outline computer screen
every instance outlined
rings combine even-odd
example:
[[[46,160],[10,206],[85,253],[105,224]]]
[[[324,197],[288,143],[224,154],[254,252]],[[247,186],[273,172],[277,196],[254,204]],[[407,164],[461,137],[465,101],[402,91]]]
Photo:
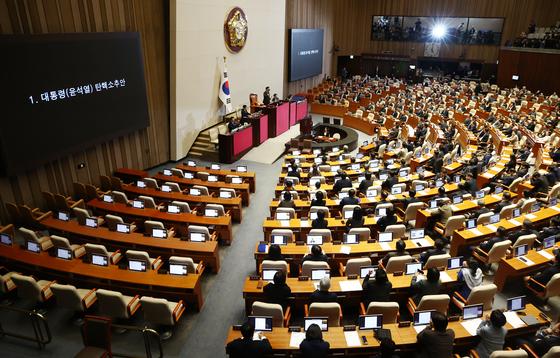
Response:
[[[478,191],[475,193],[476,199],[480,199],[485,197],[485,192],[481,190],[482,191]]]
[[[444,184],[445,183],[441,180],[440,179],[436,180],[435,186],[438,188],[443,186]]]
[[[366,196],[369,198],[373,198],[377,196],[378,194],[377,190],[373,189],[370,189],[366,191]]]
[[[27,250],[31,252],[38,253],[40,252],[40,247],[38,243],[31,241],[27,241],[26,246]]]
[[[420,229],[411,229],[410,232],[410,238],[413,239],[421,239],[425,237],[425,233],[423,228],[418,228]]]
[[[68,212],[61,212],[63,211],[59,212],[58,211],[57,216],[58,220],[65,221],[69,221],[70,217]]]
[[[310,212],[310,218],[311,220],[315,220],[317,217],[317,213],[315,210],[314,212]]]
[[[414,325],[426,325],[430,323],[431,316],[432,312],[435,312],[435,310],[428,310],[424,311],[418,311],[414,312]]]
[[[180,213],[180,207],[176,205],[168,205],[167,209],[168,213]]]
[[[0,243],[4,245],[11,246],[12,244],[12,238],[8,234],[2,233],[0,235]]]
[[[212,163],[211,165],[211,169],[214,170],[220,170],[221,168],[220,164],[216,163]]]
[[[136,186],[140,188],[144,188],[146,187],[146,183],[142,180],[137,180],[136,185]]]
[[[256,332],[263,331],[272,331],[273,327],[272,322],[272,317],[256,316],[249,316],[248,319],[252,324]]]
[[[195,232],[191,232],[190,235],[190,241],[195,242],[204,242],[206,239],[206,235],[203,233]]]
[[[288,241],[288,237],[283,235],[272,235],[272,244],[281,245],[287,245]]]
[[[104,194],[103,197],[103,201],[107,203],[113,203],[114,201],[112,195],[108,194]]]
[[[247,166],[237,166],[236,169],[237,172],[247,172]]]
[[[489,224],[494,224],[500,221],[500,214],[495,214],[491,216],[490,217],[489,222],[491,223]]]
[[[64,248],[57,248],[56,252],[58,258],[68,260],[72,259],[72,251],[68,249]]]
[[[462,196],[461,196],[458,195],[453,197],[453,204],[458,204],[462,203],[463,199]]]
[[[409,172],[408,170],[400,170],[399,172],[399,176],[401,177],[405,177],[408,176]]]
[[[190,172],[184,172],[183,177],[186,179],[194,179],[194,174]]]
[[[388,174],[386,173],[381,173],[383,174],[379,174],[379,179],[383,181],[387,179],[388,178]]]
[[[273,281],[275,273],[280,270],[272,269],[263,269],[262,272],[262,279],[266,281]]]
[[[163,175],[168,176],[172,176],[172,171],[168,169],[164,169],[163,171]]]
[[[146,271],[146,262],[142,260],[130,260],[128,261],[129,265],[129,270],[134,271],[142,272]]]
[[[456,269],[462,266],[462,256],[458,256],[460,257],[452,257],[448,259],[448,263],[447,268],[450,269]]]
[[[290,220],[290,213],[286,212],[276,212],[276,220]]]
[[[304,320],[304,327],[305,331],[313,324],[317,324],[321,329],[323,331],[328,331],[328,318],[326,317],[305,317]]]
[[[348,192],[341,192],[338,194],[338,198],[340,199],[343,199],[349,196]]]
[[[536,203],[532,205],[531,210],[532,213],[536,212],[540,210],[540,205],[537,203]]]
[[[408,275],[412,275],[416,273],[417,271],[422,269],[422,263],[407,263],[406,266],[406,270],[405,274]]]
[[[168,185],[163,185],[160,187],[162,192],[170,192],[172,191],[170,186]]]
[[[382,328],[382,324],[383,318],[382,314],[372,314],[370,315],[360,315],[359,318],[359,329],[363,330],[368,329],[377,329]]]
[[[526,243],[525,245],[521,245],[516,247],[514,247],[514,256],[516,257],[526,255],[528,250],[528,246]]]
[[[219,193],[219,197],[222,198],[228,199],[232,198],[232,193],[228,191],[220,191]]]
[[[402,187],[400,186],[393,186],[391,189],[391,193],[392,195],[401,194],[402,192]]]
[[[475,228],[477,226],[477,222],[476,218],[472,218],[474,219],[468,219],[466,224],[466,228],[469,229]]]
[[[353,209],[351,210],[345,210],[343,214],[344,214],[344,219],[348,219],[352,218],[353,214]]]
[[[549,201],[549,206],[556,206],[557,204],[558,199],[556,198],[551,198]]]
[[[499,194],[503,192],[504,188],[500,186],[497,186],[495,189],[494,193],[497,194]]]
[[[386,216],[387,208],[380,208],[376,210],[377,212],[377,216]]]
[[[241,184],[243,183],[243,179],[240,177],[231,177],[231,183],[234,184]]]
[[[211,217],[218,217],[218,213],[219,214],[217,209],[212,209],[206,208],[204,212],[204,216]]]
[[[391,242],[393,239],[393,233],[391,232],[380,232],[379,235],[378,241],[381,242]]]
[[[515,208],[513,211],[513,215],[512,213],[513,218],[519,217],[521,214],[521,209],[519,208]]]
[[[425,186],[422,184],[417,184],[415,185],[415,189],[418,193],[418,191],[421,191],[425,189]]]
[[[507,300],[507,307],[508,311],[516,311],[525,309],[526,300],[526,296],[517,296],[519,297],[515,297],[508,299]]]
[[[144,202],[141,200],[133,200],[132,205],[135,208],[140,209],[144,209]]]
[[[157,238],[167,238],[167,231],[166,229],[156,228],[152,228],[152,237]]]
[[[116,231],[122,233],[130,233],[130,224],[122,223],[117,223],[116,227]]]
[[[354,163],[352,164],[351,165],[351,170],[355,170],[356,171],[360,170],[360,166],[361,167],[359,163]]]
[[[191,160],[188,160],[187,162],[187,166],[192,167],[196,167],[196,165],[197,165],[195,161]]]
[[[336,147],[332,147],[331,152],[338,152],[340,150],[339,147],[335,146]]]
[[[549,236],[551,237],[544,238],[543,241],[543,248],[547,249],[548,248],[553,247],[555,244],[555,236]]]
[[[323,243],[323,236],[319,235],[307,235],[307,245],[322,245]]]
[[[91,255],[92,259],[92,264],[100,266],[108,266],[108,259],[106,256],[95,254],[93,254]]]
[[[86,217],[85,225],[92,228],[96,228],[98,225],[98,221],[96,217],[88,217],[87,219]]]
[[[344,237],[344,243],[347,244],[355,244],[359,243],[359,235],[357,234],[345,234]]]
[[[478,304],[474,305],[464,306],[463,311],[463,320],[478,318],[482,317],[483,313],[483,304]]]
[[[320,179],[316,178],[311,178],[309,181],[309,186],[311,187],[315,187],[315,185],[316,183],[321,181]]]
[[[312,269],[311,272],[311,280],[320,280],[324,277],[330,277],[330,270],[328,269]]]
[[[437,208],[437,200],[431,200],[430,203],[430,209],[434,209]]]
[[[216,182],[218,181],[218,177],[214,175],[209,175],[207,179],[208,182]]]
[[[195,196],[200,196],[201,194],[201,193],[200,189],[196,188],[190,188],[189,190],[189,194]]]
[[[361,266],[360,269],[360,278],[362,278],[366,277],[369,273],[371,270],[372,274],[370,277],[374,277],[377,269],[377,266]]]
[[[173,275],[187,275],[188,273],[187,266],[183,264],[174,264],[170,263],[169,266],[169,273]]]

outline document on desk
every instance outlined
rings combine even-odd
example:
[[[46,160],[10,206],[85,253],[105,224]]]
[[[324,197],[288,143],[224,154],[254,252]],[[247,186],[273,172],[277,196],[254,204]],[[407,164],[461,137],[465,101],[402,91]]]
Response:
[[[556,206],[551,206],[550,208],[556,211],[560,212],[560,207]]]
[[[346,343],[348,347],[357,347],[361,346],[360,338],[357,331],[344,331],[344,335],[346,340]]]
[[[496,200],[500,201],[502,199],[500,195],[495,194],[490,196]]]
[[[471,336],[475,336],[477,333],[477,329],[482,321],[482,319],[478,318],[476,319],[471,319],[462,321],[461,324],[465,329]]]
[[[489,225],[484,226],[489,229],[493,232],[496,232],[497,231],[497,227],[494,225],[491,224]]]
[[[449,206],[451,207],[452,211],[454,211],[454,212],[459,210],[458,206],[454,205]]]
[[[309,226],[309,221],[307,220],[300,220],[300,226],[303,227],[309,227],[310,225]]]
[[[416,332],[419,333],[425,329],[428,325],[414,325],[413,327]]]
[[[525,326],[525,324],[519,317],[516,312],[504,312],[507,321],[512,327],[517,328]]]
[[[345,254],[347,255],[351,253],[351,246],[347,245],[341,245],[340,248],[339,252],[343,254]]]
[[[301,343],[305,338],[305,332],[293,332],[291,333],[290,342],[290,347],[294,347],[299,348],[299,347]]]
[[[430,243],[425,239],[414,239],[416,240],[412,240],[417,246],[422,247],[426,247],[430,246]]]
[[[471,229],[467,230],[472,234],[476,236],[481,236],[484,234],[481,231],[476,228]]]
[[[518,221],[514,219],[511,219],[507,221],[513,225],[517,226],[521,226],[522,224]]]
[[[339,283],[341,291],[345,292],[354,291],[362,291],[362,286],[359,280],[355,279],[357,280],[347,280],[339,281]]]
[[[453,281],[452,279],[446,271],[441,271],[440,274],[440,279],[442,283],[445,283]]]
[[[545,250],[541,250],[536,252],[547,259],[552,260],[554,257],[554,255],[553,255],[547,251]]]
[[[383,250],[388,251],[392,250],[392,249],[390,244],[386,242],[381,242],[380,245],[382,249]]]
[[[280,220],[281,227],[290,227],[290,221],[288,220]]]
[[[525,214],[525,218],[531,219],[531,220],[536,218],[536,216],[532,214]]]

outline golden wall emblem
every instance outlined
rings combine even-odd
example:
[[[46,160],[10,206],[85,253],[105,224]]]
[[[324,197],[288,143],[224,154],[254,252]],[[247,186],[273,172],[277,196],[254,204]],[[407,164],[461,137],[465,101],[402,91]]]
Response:
[[[247,38],[248,30],[248,24],[246,16],[242,9],[238,7],[234,7],[229,13],[224,24],[224,39],[227,47],[229,51],[236,53],[240,51],[244,46],[246,42]]]

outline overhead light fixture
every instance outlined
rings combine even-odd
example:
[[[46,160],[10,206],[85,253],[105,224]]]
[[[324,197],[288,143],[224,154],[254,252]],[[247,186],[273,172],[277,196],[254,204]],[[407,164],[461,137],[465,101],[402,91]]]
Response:
[[[410,66],[409,64],[409,68],[412,70],[413,70],[417,67],[416,66],[411,64]]]
[[[436,39],[441,39],[445,37],[447,29],[446,28],[443,24],[437,24],[433,26],[432,31],[432,37]]]
[[[349,58],[352,59],[355,57],[352,55],[350,55]]]
[[[512,75],[512,80],[516,81],[519,80],[519,75]]]

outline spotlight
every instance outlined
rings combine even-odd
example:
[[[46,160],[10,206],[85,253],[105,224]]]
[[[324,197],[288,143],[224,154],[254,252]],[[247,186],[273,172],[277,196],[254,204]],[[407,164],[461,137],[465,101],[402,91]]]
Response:
[[[413,70],[417,67],[416,66],[411,64],[410,66],[409,64],[409,68],[412,70]]]
[[[352,59],[355,57],[352,55],[350,55],[349,58]]]
[[[442,39],[446,34],[446,28],[445,26],[441,24],[436,24],[432,29],[432,37],[434,37],[436,39]]]

